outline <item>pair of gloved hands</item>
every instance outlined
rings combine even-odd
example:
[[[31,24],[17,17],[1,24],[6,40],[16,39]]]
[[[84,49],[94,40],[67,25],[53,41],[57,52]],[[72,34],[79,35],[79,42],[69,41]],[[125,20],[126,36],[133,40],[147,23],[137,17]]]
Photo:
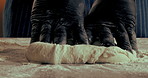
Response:
[[[115,46],[114,39],[115,37],[117,44],[117,46],[121,47],[121,48],[129,51],[132,52],[132,48],[133,49],[137,51],[136,37],[135,30],[136,13],[135,8],[135,1],[133,0],[96,0],[93,5],[88,15],[84,16],[85,3],[84,0],[56,0],[52,1],[48,0],[36,0],[33,7],[31,20],[32,24],[31,43],[37,41],[53,43],[60,44],[69,44],[73,45],[78,44],[93,44],[97,41],[98,41],[102,44],[99,45],[106,46]]]

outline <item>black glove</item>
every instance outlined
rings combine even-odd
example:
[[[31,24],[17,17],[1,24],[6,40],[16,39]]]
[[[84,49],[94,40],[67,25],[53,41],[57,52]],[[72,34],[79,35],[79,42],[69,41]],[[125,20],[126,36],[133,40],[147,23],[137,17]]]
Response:
[[[89,41],[92,45],[97,39],[98,36],[101,44],[101,45],[108,46],[112,46],[116,45],[114,42],[114,38],[116,39],[117,43],[117,46],[121,47],[121,48],[129,51],[132,52],[132,48],[133,49],[137,51],[138,50],[137,47],[136,39],[135,28],[136,17],[135,4],[135,0],[96,0],[95,3],[91,9],[89,15],[85,17],[85,27],[88,35]]]
[[[84,19],[83,15],[84,11],[84,0],[74,0],[76,1],[70,0],[36,0],[33,7],[31,20],[32,22],[31,42],[37,42],[37,41],[53,43],[62,44],[71,44],[67,42],[69,38],[73,39],[73,44],[88,44],[88,42],[87,35],[84,28]]]

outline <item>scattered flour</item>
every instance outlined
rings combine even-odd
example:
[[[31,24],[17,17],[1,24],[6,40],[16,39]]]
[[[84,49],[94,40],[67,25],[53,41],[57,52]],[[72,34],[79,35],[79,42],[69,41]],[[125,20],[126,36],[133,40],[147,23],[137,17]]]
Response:
[[[4,39],[0,40],[0,51],[2,51],[8,49],[17,49],[18,47],[22,48],[26,48],[29,44],[27,40],[23,39],[19,40],[19,39],[14,40],[12,39],[6,40],[8,39]]]
[[[0,62],[2,62],[6,60],[4,58],[0,58]]]

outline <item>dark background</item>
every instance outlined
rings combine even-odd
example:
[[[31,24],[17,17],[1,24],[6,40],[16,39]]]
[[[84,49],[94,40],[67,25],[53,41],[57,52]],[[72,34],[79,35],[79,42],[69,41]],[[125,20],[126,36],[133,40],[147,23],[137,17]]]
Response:
[[[137,24],[136,29],[137,37],[143,37],[148,38],[148,0],[136,0],[137,12]],[[1,34],[3,34],[2,31],[3,27],[2,29],[2,20],[3,14],[2,16],[3,12],[3,9],[5,4],[5,0],[0,0],[0,37],[4,36]],[[28,33],[24,32],[23,34],[30,34],[30,29],[29,31],[30,27],[29,24],[25,24],[27,25],[23,27],[27,27],[25,28],[28,29]],[[22,21],[26,18],[22,17]],[[30,36],[31,35],[26,35],[26,37]],[[19,0],[21,1],[19,2],[23,1],[23,0]],[[20,33],[21,35],[22,30]],[[26,1],[28,0],[24,0],[25,1]],[[17,28],[16,26],[15,28]],[[16,6],[17,8],[17,5]]]
[[[0,37],[2,37],[2,18],[3,16],[2,17],[3,11],[3,9],[5,4],[5,0],[0,0]]]

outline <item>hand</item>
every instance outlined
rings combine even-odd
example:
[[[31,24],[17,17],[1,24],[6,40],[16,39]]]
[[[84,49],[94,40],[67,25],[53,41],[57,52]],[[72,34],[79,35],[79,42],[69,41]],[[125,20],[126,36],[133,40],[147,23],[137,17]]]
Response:
[[[115,37],[117,44],[117,46],[121,47],[121,48],[129,51],[132,52],[132,48],[133,49],[137,51],[138,51],[137,46],[136,39],[135,26],[136,16],[135,5],[135,1],[133,0],[117,0],[119,1],[104,0],[103,2],[103,0],[97,4],[97,2],[95,6],[93,6],[91,11],[88,16],[85,17],[85,24],[86,32],[87,32],[90,44],[95,44],[93,43],[97,41],[100,42],[100,45],[107,46],[115,46],[114,39]]]
[[[44,0],[36,0],[33,7],[31,19],[32,23],[31,41],[32,44],[32,42],[36,42],[38,41],[51,43],[62,44],[88,44],[88,42],[87,35],[85,31],[83,22],[84,18],[83,16],[84,8],[84,4],[83,0],[78,0],[74,1],[72,0],[68,0],[68,2],[63,2],[67,0],[61,0],[57,3],[56,1]],[[72,43],[71,43],[66,39],[68,39],[70,38],[72,39]]]

